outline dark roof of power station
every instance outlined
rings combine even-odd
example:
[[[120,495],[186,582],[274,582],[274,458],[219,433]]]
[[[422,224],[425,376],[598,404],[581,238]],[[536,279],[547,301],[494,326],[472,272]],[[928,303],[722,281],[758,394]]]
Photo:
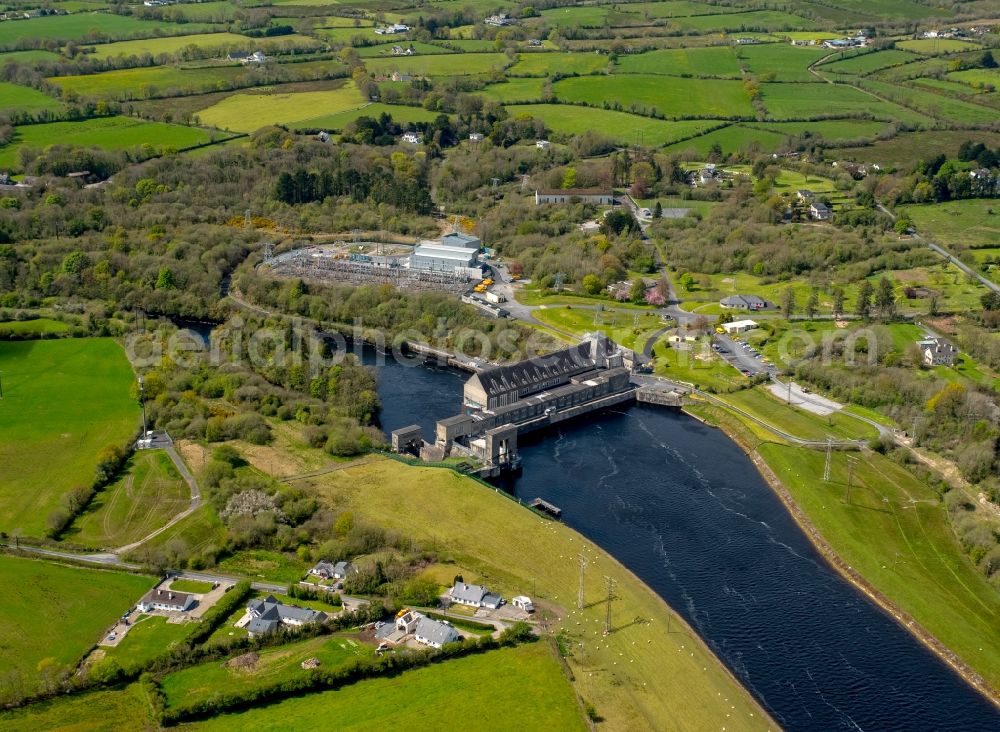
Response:
[[[553,378],[562,377],[568,380],[572,376],[595,368],[597,364],[596,356],[607,357],[615,353],[615,344],[602,335],[596,338],[562,350],[511,364],[483,370],[471,378],[478,380],[489,397],[542,384],[547,385]]]

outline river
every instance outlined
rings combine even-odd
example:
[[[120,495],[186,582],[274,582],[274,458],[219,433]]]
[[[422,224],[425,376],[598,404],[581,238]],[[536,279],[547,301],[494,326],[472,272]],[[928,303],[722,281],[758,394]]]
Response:
[[[790,730],[1000,730],[1000,712],[824,562],[740,448],[722,433],[687,416],[656,407],[635,406],[532,436],[520,446],[524,473],[506,486],[524,499],[542,497],[563,508],[563,521],[616,557],[682,615],[781,725]],[[430,439],[435,420],[458,413],[465,375],[443,368],[403,365],[390,361],[378,369],[383,426],[387,431],[416,423]]]

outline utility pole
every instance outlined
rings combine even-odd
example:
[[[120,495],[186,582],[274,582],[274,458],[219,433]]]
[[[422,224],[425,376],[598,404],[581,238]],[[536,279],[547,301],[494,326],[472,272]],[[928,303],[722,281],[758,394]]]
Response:
[[[614,595],[614,588],[617,583],[614,579],[609,576],[605,576],[607,584],[607,597],[606,614],[604,635],[609,635],[611,631],[611,612],[612,602]]]
[[[826,456],[823,479],[824,482],[829,482],[831,475],[832,447],[832,439],[828,437]]]
[[[787,385],[787,402],[790,407],[791,405],[791,381],[789,381]]]
[[[855,466],[857,462],[857,458],[849,455],[847,459],[848,463],[848,485],[846,499],[847,504],[851,504],[851,491],[853,487],[853,477]]]
[[[585,586],[584,582],[585,578],[585,568],[587,564],[587,559],[583,554],[578,555],[579,561],[579,580],[577,604],[577,609],[582,609],[585,604]]]
[[[143,439],[145,439],[147,434],[147,420],[144,399],[144,381],[141,375],[138,379],[140,403],[142,407],[143,421]]]

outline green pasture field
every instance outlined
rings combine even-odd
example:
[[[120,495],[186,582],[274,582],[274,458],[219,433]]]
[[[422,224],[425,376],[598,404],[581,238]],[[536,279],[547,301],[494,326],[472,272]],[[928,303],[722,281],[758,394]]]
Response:
[[[880,51],[860,54],[846,59],[823,64],[819,70],[823,72],[830,71],[849,74],[868,74],[887,67],[899,65],[913,61],[921,57],[916,54],[904,50],[894,49],[889,49]]]
[[[334,131],[343,130],[346,126],[360,117],[365,116],[377,118],[383,113],[389,114],[397,123],[433,122],[440,113],[428,111],[420,107],[414,107],[402,105],[392,105],[381,103],[371,103],[364,106],[330,115],[305,119],[297,122],[291,126],[300,129],[322,129]]]
[[[296,582],[306,575],[310,565],[293,555],[269,550],[242,550],[225,558],[218,564],[218,568],[225,573],[238,575],[275,582]]]
[[[0,321],[0,340],[15,334],[21,336],[30,333],[33,337],[53,333],[63,333],[69,330],[69,326],[65,322],[44,318],[19,321]],[[0,158],[0,165],[3,165],[2,158]]]
[[[981,57],[981,52],[970,51],[958,54],[938,57],[923,57],[897,67],[886,68],[873,74],[873,78],[888,81],[906,80],[945,74],[951,70],[953,62],[957,61],[972,66],[977,65]]]
[[[526,114],[543,120],[547,127],[558,133],[570,135],[578,135],[592,130],[623,143],[631,144],[639,142],[648,146],[658,146],[699,134],[720,123],[708,120],[682,121],[659,120],[617,111],[567,105],[549,104],[511,105],[506,108],[512,116]]]
[[[805,28],[813,23],[799,16],[776,10],[755,10],[750,12],[725,14],[705,15],[677,18],[671,21],[684,30],[693,30],[705,32],[712,31],[730,31],[737,32],[743,30],[781,30],[787,28]]]
[[[437,546],[447,547],[456,564],[477,574],[485,584],[511,596],[533,586],[532,597],[564,606],[574,603],[578,581],[576,564],[560,561],[538,562],[536,557],[588,555],[591,576],[606,574],[615,564],[610,557],[561,523],[537,517],[508,498],[451,471],[434,468],[408,466],[387,458],[349,467],[307,481],[325,501],[352,511],[358,521],[372,521],[390,531],[399,531],[419,542],[436,537]],[[667,609],[659,598],[630,573],[618,573],[616,617],[648,619],[641,627],[631,626],[604,636],[597,620],[604,618],[604,606],[596,600],[596,588],[585,599],[593,603],[549,627],[552,632],[567,631],[575,649],[569,660],[577,693],[593,705],[610,729],[669,728],[672,720],[685,719],[692,730],[731,726],[741,729],[775,727],[719,662],[671,612],[672,631],[667,633]],[[616,684],[609,684],[592,670],[611,667],[616,662]],[[511,552],[508,538],[512,532],[518,536],[519,551]],[[713,701],[720,693],[730,701],[724,709]],[[511,677],[494,672],[491,684]],[[436,680],[437,688],[445,689],[451,685]],[[405,496],[407,511],[398,508]],[[476,515],[475,523],[460,518]]]
[[[582,6],[554,8],[542,10],[539,14],[550,26],[563,27],[588,27],[592,28],[603,27],[612,11],[609,6],[596,6]]]
[[[1000,114],[999,110],[940,95],[912,89],[870,79],[865,79],[864,85],[884,97],[897,101],[928,115],[958,124],[993,124]]]
[[[488,52],[496,50],[496,42],[486,39],[463,39],[451,37],[446,41],[437,42],[457,49],[461,52]]]
[[[859,115],[870,114],[880,119],[926,122],[930,121],[922,115],[897,105],[884,102],[870,94],[850,86],[841,84],[807,83],[794,84],[764,83],[761,87],[761,98],[770,118],[774,119],[805,118],[833,113],[844,115],[854,114]]]
[[[921,78],[912,80],[912,84],[918,88],[924,88],[934,92],[938,92],[942,91],[951,94],[970,95],[986,93],[985,90],[974,88],[962,83],[945,79],[931,78]]]
[[[416,718],[421,729],[442,729],[452,725],[455,718],[508,719],[512,709],[531,722],[531,728],[584,732],[588,728],[574,693],[548,643],[537,643],[468,656],[386,677],[365,680],[336,690],[317,693],[242,712],[216,716],[197,725],[205,731],[280,728],[291,718],[304,727],[322,727],[335,718],[339,727],[359,732],[412,727]]]
[[[347,81],[338,87],[325,91],[275,93],[240,93],[232,95],[197,113],[201,122],[215,127],[249,133],[266,125],[298,123],[306,119],[335,114],[359,107],[366,102],[352,81]]]
[[[915,163],[914,151],[919,149],[919,158],[929,159],[939,153],[951,157],[956,155],[961,144],[967,140],[980,141],[992,147],[1000,146],[1000,133],[978,130],[931,130],[917,133],[902,133],[890,139],[877,141],[867,146],[837,149],[838,157],[859,162],[878,163],[884,167],[904,167],[911,166]]]
[[[374,22],[368,19],[339,16],[327,16],[322,21],[322,27],[332,28],[335,27],[355,27],[360,28],[374,26]],[[285,19],[275,17],[275,21],[280,20],[284,22]],[[305,3],[294,3],[297,5],[301,5]],[[288,22],[294,19],[289,17]]]
[[[227,50],[238,50],[257,49],[274,52],[286,49],[315,47],[320,44],[315,38],[298,35],[277,36],[272,38],[254,38],[226,32],[220,32],[141,40],[123,41],[95,46],[94,57],[98,59],[111,58],[118,56],[137,56],[148,53],[155,57],[160,54],[174,54],[190,45],[202,48],[218,49],[218,56],[224,56]]]
[[[606,72],[609,62],[608,58],[605,54],[588,53],[541,52],[520,53],[519,61],[507,69],[507,73],[512,76],[548,76],[554,73],[569,74],[588,74]]]
[[[859,140],[863,138],[873,138],[888,127],[888,123],[869,120],[843,119],[845,120],[824,120],[812,122],[778,122],[750,123],[745,126],[765,129],[789,136],[806,134],[819,135],[828,141],[847,140]]]
[[[892,460],[872,452],[854,453],[861,461],[854,473],[854,488],[847,503],[847,467],[845,455],[835,454],[831,483],[821,481],[825,457],[822,452],[765,444],[757,449],[840,557],[887,595],[995,686],[1000,680],[1000,598],[982,574],[973,567],[958,544],[940,500],[933,491]]]
[[[54,52],[43,50],[26,50],[22,51],[13,51],[4,53],[0,53],[0,67],[12,62],[17,62],[30,65],[39,62],[57,61],[63,58],[60,54]]]
[[[689,0],[666,0],[662,2],[647,2],[631,3],[619,6],[629,13],[656,18],[666,18],[718,14],[720,6],[709,5]]]
[[[909,39],[895,42],[896,48],[905,50],[924,55],[932,55],[956,53],[983,48],[980,44],[958,39],[941,38],[933,39]]]
[[[387,40],[394,40],[396,45],[408,45],[408,34],[388,35],[376,34],[373,26],[354,27],[349,25],[339,27],[322,27],[315,30],[317,36],[335,44],[344,44],[351,45],[355,38],[362,38],[369,42]]]
[[[505,104],[510,103],[538,101],[542,99],[543,90],[546,80],[542,78],[513,78],[501,83],[492,84],[485,87],[477,93],[488,98]]]
[[[828,49],[813,47],[797,47],[784,42],[736,47],[736,55],[744,60],[750,71],[759,79],[769,78],[776,81],[803,82],[816,80],[815,76],[808,71],[808,66],[829,53]]]
[[[633,106],[655,111],[667,117],[713,117],[717,118],[754,117],[754,111],[748,95],[740,81],[667,77],[652,75],[623,75],[612,77],[598,76],[567,78],[553,84],[556,96],[561,100],[586,103],[600,107],[604,102],[619,103],[624,111]]]
[[[957,201],[933,204],[917,204],[898,207],[898,211],[909,217],[920,233],[944,245],[959,244],[974,248],[1000,246],[1000,203],[995,199],[966,199]]]
[[[941,6],[929,6],[910,0],[879,0],[873,3],[868,0],[837,0],[836,5],[856,14],[855,18],[859,15],[864,15],[885,18],[897,18],[909,21],[925,18],[947,16],[953,14],[951,10]]]
[[[241,692],[268,686],[279,681],[309,675],[310,671],[301,668],[301,663],[310,657],[319,659],[321,669],[330,669],[341,666],[354,659],[373,657],[375,649],[351,636],[336,635],[318,637],[269,649],[259,653],[259,659],[252,669],[227,668],[224,663],[217,660],[190,667],[167,675],[160,684],[168,708],[197,703],[211,698],[224,690],[228,693]]]
[[[228,0],[211,0],[203,2],[182,4],[173,10],[183,13],[184,17],[190,20],[206,22],[220,20],[232,20],[240,8],[236,3]]]
[[[166,453],[160,449],[137,452],[130,460],[128,471],[113,484],[99,492],[63,537],[77,544],[99,549],[113,549],[138,540],[165,524],[168,520],[188,507],[190,500],[189,488]]]
[[[699,77],[717,77],[740,78],[740,67],[732,48],[727,46],[715,46],[717,47],[664,49],[638,54],[619,57],[615,71],[620,74],[644,74],[689,75]]]
[[[11,342],[0,342],[0,370],[2,374],[4,398],[0,402],[0,461],[5,477],[0,483],[0,531],[20,530],[27,536],[41,536],[50,512],[58,507],[61,496],[72,488],[93,483],[98,451],[110,444],[122,446],[136,430],[139,408],[128,392],[135,376],[120,346],[112,340],[90,338]]]
[[[666,149],[671,152],[684,153],[693,151],[700,157],[706,156],[713,145],[719,144],[724,153],[743,151],[758,150],[762,152],[770,152],[779,148],[786,139],[786,135],[768,130],[741,125],[730,125],[721,129],[709,132],[704,135],[669,145]]]
[[[114,659],[125,668],[141,665],[162,655],[184,639],[191,630],[189,623],[168,623],[166,616],[141,615],[117,646],[103,648],[106,658]],[[133,603],[140,598],[134,597]]]
[[[211,546],[219,547],[225,543],[226,531],[221,521],[209,505],[204,504],[192,513],[167,530],[144,543],[130,557],[143,562],[155,550],[177,545],[185,547],[195,554]]]
[[[878,436],[874,427],[851,416],[835,413],[824,417],[802,409],[785,404],[763,387],[756,387],[720,396],[724,401],[752,414],[766,423],[793,436],[811,440],[842,439],[868,439]]]
[[[154,35],[158,32],[166,34],[190,33],[211,29],[209,25],[187,24],[177,24],[153,20],[147,20],[109,13],[79,13],[66,15],[40,17],[0,23],[0,47],[9,47],[24,38],[59,41],[129,38]]]
[[[80,732],[117,731],[136,731],[155,728],[146,693],[137,682],[121,689],[60,696],[51,701],[30,705],[22,708],[0,712],[0,732],[22,732],[26,730],[64,730],[71,729]]]
[[[430,77],[466,75],[484,73],[500,69],[511,62],[506,55],[499,53],[479,53],[475,54],[445,54],[433,56],[399,57],[369,60],[365,65],[370,72],[391,74],[396,71],[413,75]]]
[[[0,626],[0,665],[5,671],[14,670],[20,674],[28,691],[36,689],[45,665],[54,663],[61,667],[73,667],[90,646],[100,640],[104,632],[155,583],[151,577],[62,565],[46,561],[0,555],[0,590],[5,598]]]
[[[63,105],[57,100],[33,88],[18,85],[8,82],[0,81],[0,113],[7,114],[16,111],[31,113],[60,110]]]
[[[180,150],[204,144],[226,135],[201,128],[158,122],[149,122],[139,119],[117,116],[67,122],[58,122],[16,127],[13,141],[0,148],[0,167],[18,168],[18,152],[22,147],[45,148],[57,144],[120,150],[149,145],[153,151],[160,152],[169,149]]]
[[[400,46],[406,49],[413,47],[415,54],[427,55],[455,53],[451,50],[440,45],[415,41],[403,41],[401,42],[392,42],[376,45],[359,47],[357,51],[359,56],[363,58],[401,58],[393,55],[392,50],[394,46]]]
[[[948,78],[975,88],[991,85],[995,88],[1000,88],[1000,70],[996,69],[969,69],[961,71],[948,73]]]
[[[598,314],[591,310],[577,309],[567,306],[539,309],[532,313],[541,322],[560,330],[578,335],[593,331],[599,331],[628,348],[642,352],[649,337],[664,326],[658,314],[646,313],[605,311]],[[633,321],[638,316],[638,327]]]
[[[83,97],[90,97],[122,100],[139,99],[154,95],[172,96],[195,92],[200,93],[218,90],[220,85],[244,77],[251,77],[258,72],[241,65],[187,67],[161,66],[114,70],[94,74],[53,77],[46,79],[67,92],[72,91]]]
[[[213,589],[211,582],[186,579],[174,579],[169,586],[172,591],[196,594],[205,594],[209,592]]]

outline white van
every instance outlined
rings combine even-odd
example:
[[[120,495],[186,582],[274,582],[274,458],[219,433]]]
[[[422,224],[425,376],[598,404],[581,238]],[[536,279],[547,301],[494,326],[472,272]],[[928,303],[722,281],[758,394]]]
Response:
[[[511,599],[511,604],[529,613],[534,612],[534,607],[530,598],[526,596],[518,596]]]

